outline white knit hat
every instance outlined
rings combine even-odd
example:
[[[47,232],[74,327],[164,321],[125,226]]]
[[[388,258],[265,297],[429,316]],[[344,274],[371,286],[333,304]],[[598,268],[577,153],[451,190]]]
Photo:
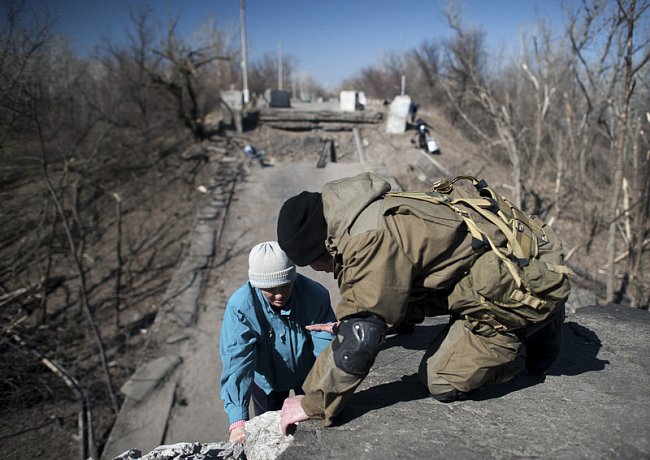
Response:
[[[249,280],[252,286],[259,288],[265,289],[277,287],[290,283],[296,279],[296,269],[294,264],[280,247],[278,243],[274,241],[269,241],[256,245],[251,251],[249,257]]]

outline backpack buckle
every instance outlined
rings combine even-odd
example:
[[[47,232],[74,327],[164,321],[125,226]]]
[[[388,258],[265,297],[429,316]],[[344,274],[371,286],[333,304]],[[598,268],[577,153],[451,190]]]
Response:
[[[440,179],[434,183],[431,191],[448,194],[452,191],[453,187],[452,182],[446,179]]]

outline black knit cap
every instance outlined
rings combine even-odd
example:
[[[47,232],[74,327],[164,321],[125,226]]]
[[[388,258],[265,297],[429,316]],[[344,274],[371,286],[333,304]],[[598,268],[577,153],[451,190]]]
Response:
[[[324,217],[321,193],[305,191],[285,201],[280,211],[277,226],[277,237],[279,245],[292,261],[299,266],[308,266],[326,252],[325,241],[327,237],[327,224]]]

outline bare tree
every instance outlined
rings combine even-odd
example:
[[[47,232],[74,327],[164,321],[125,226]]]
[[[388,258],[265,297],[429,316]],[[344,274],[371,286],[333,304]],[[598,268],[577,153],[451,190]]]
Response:
[[[156,72],[149,68],[148,72],[152,82],[166,89],[174,98],[176,105],[176,112],[178,117],[191,132],[196,140],[201,140],[206,136],[205,118],[207,114],[208,108],[204,107],[200,101],[201,95],[198,91],[198,82],[201,70],[209,64],[217,60],[227,60],[231,57],[219,55],[221,50],[215,50],[211,43],[201,44],[195,47],[186,44],[176,33],[176,21],[170,21],[167,28],[166,34],[158,48],[153,51],[163,58],[168,65],[169,74]]]
[[[25,83],[25,76],[27,72],[31,71],[36,57],[53,39],[52,30],[53,25],[52,21],[35,15],[29,18],[30,12],[25,1],[9,1],[3,2],[5,25],[0,31],[0,85],[0,146],[5,146],[8,136],[14,134],[19,127],[23,110],[23,102],[20,97],[21,88]]]
[[[650,245],[650,230],[648,220],[650,212],[650,140],[642,126],[650,127],[650,113],[646,112],[645,116],[637,118],[632,125],[633,139],[632,153],[633,157],[633,182],[628,216],[631,221],[631,234],[627,252],[629,256],[628,261],[630,306],[634,308],[648,308],[650,297],[643,293],[650,291],[647,286],[643,286],[644,260],[644,252]]]
[[[519,142],[522,128],[516,123],[513,99],[507,90],[499,91],[498,85],[491,84],[485,73],[484,57],[486,54],[483,43],[484,32],[476,29],[468,30],[462,24],[460,18],[453,9],[447,9],[446,14],[448,24],[455,33],[454,37],[446,42],[445,78],[444,85],[456,112],[483,142],[506,150],[510,164],[513,189],[512,200],[516,206],[521,206],[523,183],[521,157]]]
[[[277,89],[282,84],[282,88],[286,89],[291,87],[290,83],[295,80],[297,76],[295,74],[298,63],[298,58],[289,54],[281,54],[282,83],[278,81],[279,75],[278,69],[280,65],[277,54],[268,52],[264,54],[249,64],[249,87],[251,91],[257,94],[263,94],[268,89]]]
[[[431,40],[425,40],[409,54],[414,62],[416,72],[415,75],[410,74],[413,83],[409,84],[409,94],[414,94],[417,98],[421,99],[425,97],[429,100],[434,100],[438,90],[438,82],[440,78],[441,57],[442,49],[438,42]]]
[[[307,72],[301,72],[293,81],[293,86],[295,87],[294,94],[302,100],[313,101],[318,97],[326,95],[327,93],[326,89],[319,85],[311,75]]]
[[[633,108],[632,99],[636,89],[635,77],[647,64],[650,58],[649,37],[637,38],[636,27],[650,6],[647,1],[621,0],[609,11],[600,1],[585,2],[570,16],[569,33],[575,57],[576,80],[587,103],[587,115],[595,111],[600,132],[609,145],[612,172],[608,206],[607,261],[607,289],[605,302],[615,301],[616,287],[615,264],[617,249],[617,229],[621,216],[621,193],[628,162],[630,113]],[[583,145],[580,156],[581,174],[586,175],[587,164],[585,155],[588,150]],[[590,59],[594,45],[599,45],[600,53],[598,60]]]
[[[478,28],[469,29],[463,26],[461,17],[456,4],[450,2],[444,12],[448,24],[454,33],[454,37],[444,42],[444,65],[445,81],[452,85],[451,91],[446,90],[448,95],[453,95],[453,105],[458,112],[465,110],[465,101],[468,97],[474,101],[477,89],[485,86],[487,69],[486,65],[485,32]],[[456,121],[459,114],[455,114],[452,121]]]
[[[387,83],[388,78],[383,71],[373,66],[369,66],[361,70],[360,75],[355,77],[347,78],[341,82],[340,89],[348,90],[353,89],[363,89],[366,95],[372,98],[383,99],[390,99],[392,94],[393,93],[386,88],[391,85]]]
[[[594,1],[585,1],[572,10],[568,10],[568,20],[567,35],[572,56],[568,66],[574,85],[563,92],[565,101],[570,164],[575,166],[574,173],[580,180],[580,184],[592,193],[598,195],[602,189],[602,182],[611,183],[617,157],[611,150],[615,148],[618,124],[613,101],[623,101],[619,97],[624,82],[625,40],[623,29],[624,21],[619,20],[619,6],[610,2]]]
[[[116,77],[116,81],[125,91],[109,90],[109,94],[120,94],[126,104],[118,108],[118,116],[109,114],[109,109],[102,112],[114,123],[123,124],[125,120],[132,120],[134,113],[141,118],[141,125],[149,125],[154,118],[160,115],[167,120],[170,113],[191,133],[195,140],[202,140],[206,135],[206,115],[218,105],[219,82],[215,82],[211,71],[215,62],[232,60],[221,33],[204,33],[192,44],[178,35],[176,19],[170,19],[165,29],[159,29],[153,22],[152,10],[144,6],[130,13],[131,26],[128,30],[129,44],[127,48],[110,44],[105,46],[106,51],[101,58],[105,67]],[[106,107],[116,106],[110,103]]]
[[[534,126],[533,145],[529,168],[531,172],[530,178],[530,182],[536,183],[536,177],[538,173],[538,167],[542,153],[542,147],[547,123],[546,119],[556,95],[557,87],[550,79],[548,73],[552,67],[549,63],[545,63],[543,59],[548,59],[551,55],[549,48],[549,44],[547,40],[543,50],[538,41],[538,37],[534,36],[532,39],[533,43],[533,49],[532,64],[523,61],[522,68],[524,74],[534,89],[534,113],[533,120]],[[555,177],[561,177],[563,171],[560,169]]]
[[[65,281],[66,289],[75,284],[76,299],[87,322],[88,330],[96,345],[112,410],[117,412],[118,402],[114,393],[102,338],[94,318],[86,282],[88,271],[83,262],[86,239],[93,230],[93,208],[87,204],[94,199],[93,185],[85,181],[94,149],[100,141],[98,118],[88,111],[87,102],[78,90],[86,75],[86,67],[74,57],[66,44],[52,35],[50,20],[36,12],[32,16],[24,3],[5,2],[5,7],[9,20],[7,33],[0,39],[1,68],[0,73],[0,118],[4,121],[0,151],[7,164],[19,171],[21,175],[11,184],[17,190],[26,184],[37,183],[26,188],[30,193],[19,196],[24,208],[17,222],[8,223],[11,233],[23,221],[22,239],[2,247],[3,255],[14,252],[15,258],[3,257],[11,269],[2,272],[2,286],[34,286],[33,292],[41,311],[39,323],[47,327],[48,313],[46,308],[55,280],[59,286]],[[21,329],[34,334],[24,319],[31,313],[28,296],[13,297],[7,305],[22,304],[15,316],[2,316],[2,331],[15,338]],[[29,208],[40,204],[42,211],[36,229],[30,228]],[[71,375],[66,382],[79,398],[83,391]],[[91,424],[90,409],[84,396],[84,421]],[[55,350],[57,343],[47,343],[48,347]],[[79,442],[88,443],[85,434]],[[70,300],[67,296],[63,310]],[[81,452],[89,450],[87,444]]]
[[[366,95],[372,98],[391,100],[396,96],[400,94],[402,76],[406,74],[406,59],[396,52],[385,52],[374,66],[370,66],[362,69],[358,77],[346,79],[341,84],[342,89],[363,89]]]
[[[39,81],[32,81],[30,85],[24,87],[21,95],[28,105],[26,111],[22,113],[25,119],[32,124],[39,148],[42,178],[56,209],[64,230],[67,244],[79,281],[79,299],[81,309],[85,316],[96,343],[106,381],[107,392],[111,400],[114,412],[118,411],[119,405],[113,389],[112,383],[103,342],[99,329],[93,317],[87,290],[87,271],[82,262],[85,242],[83,226],[79,217],[79,203],[78,199],[79,181],[73,183],[73,197],[70,208],[67,213],[63,206],[61,190],[56,189],[49,172],[50,161],[49,160],[47,139],[51,137],[51,132],[57,132],[61,129],[57,126],[46,127],[41,119],[43,113],[50,114],[50,121],[54,118],[52,112],[47,109],[47,105],[57,100],[50,100],[49,87],[43,87]],[[73,234],[73,226],[78,230],[79,237],[75,238]]]

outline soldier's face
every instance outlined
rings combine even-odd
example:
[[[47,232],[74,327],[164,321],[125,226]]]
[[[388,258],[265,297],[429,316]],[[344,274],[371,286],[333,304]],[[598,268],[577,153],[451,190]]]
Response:
[[[327,252],[310,264],[310,267],[316,271],[319,271],[331,273],[333,272],[333,259],[331,255]]]

